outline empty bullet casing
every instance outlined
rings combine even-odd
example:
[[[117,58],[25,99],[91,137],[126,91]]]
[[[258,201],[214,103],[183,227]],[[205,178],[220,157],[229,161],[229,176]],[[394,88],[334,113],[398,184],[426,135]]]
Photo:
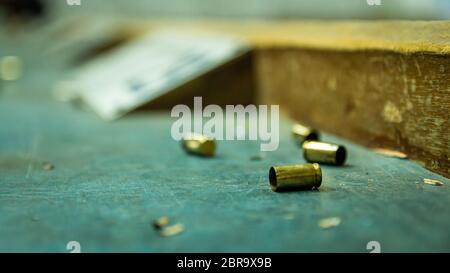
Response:
[[[302,190],[308,190],[320,187],[322,180],[322,175],[320,166],[316,163],[308,163],[306,164],[285,165],[281,166],[274,166],[270,168],[269,175],[270,186],[273,191]]]
[[[345,147],[338,145],[329,143],[314,141],[305,141],[303,144],[303,150],[304,158],[309,162],[326,163],[324,164],[341,165],[345,163],[346,157],[346,151]]]
[[[301,146],[304,141],[311,140],[318,140],[319,138],[319,132],[314,129],[298,124],[294,124],[292,127],[291,131],[294,138],[296,142]]]
[[[202,135],[196,134],[189,134],[184,137],[182,141],[182,145],[186,152],[197,155],[202,156],[209,157],[214,156],[216,148],[216,144],[214,139]]]

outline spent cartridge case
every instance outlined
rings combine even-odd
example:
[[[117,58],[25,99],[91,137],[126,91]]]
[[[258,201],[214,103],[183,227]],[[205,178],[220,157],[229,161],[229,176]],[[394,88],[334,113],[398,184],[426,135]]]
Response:
[[[320,136],[318,131],[312,128],[299,124],[294,124],[292,127],[291,131],[294,138],[298,145],[302,145],[305,141],[310,140],[318,140]]]
[[[309,162],[314,162],[335,165],[343,165],[347,157],[347,153],[345,147],[340,145],[335,144],[316,141],[305,141],[303,144],[303,154],[305,159]]]
[[[197,134],[190,134],[183,137],[182,142],[182,146],[186,152],[192,154],[200,156],[209,157],[210,157],[214,156],[216,148],[216,141],[213,139],[203,135]]]
[[[315,163],[308,163],[304,164],[298,164],[290,165],[274,166],[270,168],[269,173],[269,178],[270,186],[273,191],[279,191],[302,190],[310,190],[314,188],[319,188],[321,184],[322,180],[322,174],[321,169],[319,164]]]

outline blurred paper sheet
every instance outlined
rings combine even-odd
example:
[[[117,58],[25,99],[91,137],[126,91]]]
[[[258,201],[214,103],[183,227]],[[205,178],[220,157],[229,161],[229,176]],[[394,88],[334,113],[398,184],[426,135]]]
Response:
[[[163,94],[170,91],[211,70],[241,55],[250,49],[244,41],[231,37],[214,34],[194,32],[160,31],[145,36],[103,56],[96,59],[80,68],[76,75],[75,81],[82,100],[104,119],[109,120],[117,119],[128,112],[141,106]]]

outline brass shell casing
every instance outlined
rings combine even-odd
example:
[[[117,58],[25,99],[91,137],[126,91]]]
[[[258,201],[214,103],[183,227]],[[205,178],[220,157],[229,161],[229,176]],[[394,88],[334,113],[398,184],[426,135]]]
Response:
[[[298,145],[302,145],[304,141],[313,140],[318,140],[320,136],[318,131],[312,128],[298,124],[294,124],[292,127],[291,131],[294,138]]]
[[[211,157],[215,155],[216,145],[216,141],[213,139],[202,135],[196,134],[189,134],[182,139],[182,145],[185,151],[191,154],[193,154],[206,157]]]
[[[313,188],[319,188],[321,184],[322,180],[322,174],[321,169],[319,164],[315,163],[308,163],[306,164],[299,164],[291,165],[275,166],[271,167],[269,173],[269,178],[270,186],[273,191],[303,190],[309,190]]]
[[[303,144],[303,154],[305,159],[309,162],[313,162],[329,164],[336,165],[343,165],[346,159],[346,150],[344,146],[329,143],[314,141],[305,141]]]

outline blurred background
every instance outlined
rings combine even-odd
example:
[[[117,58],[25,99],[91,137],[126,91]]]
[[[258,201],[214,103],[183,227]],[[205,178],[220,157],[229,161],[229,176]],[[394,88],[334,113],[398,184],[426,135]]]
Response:
[[[363,21],[410,20],[450,20],[450,1],[446,0],[301,0],[188,0],[145,0],[132,2],[124,0],[63,0],[59,1],[43,0],[0,0],[0,92],[7,94],[11,90],[26,97],[44,94],[54,99],[59,97],[52,91],[60,89],[71,76],[72,71],[83,70],[83,65],[103,53],[122,45],[145,32],[174,23],[175,27],[181,26],[186,22],[194,22],[193,28],[203,29],[218,22],[251,23],[302,21],[314,20],[318,22],[355,20],[354,26]],[[250,97],[237,102],[247,103],[252,101],[255,87],[242,83],[253,81],[251,72],[246,72],[246,78],[235,82],[243,88],[235,88],[241,93],[240,89],[246,89]],[[387,30],[389,37],[395,40],[397,30]],[[240,68],[244,71],[250,71],[253,65],[249,63]],[[219,87],[206,83],[206,88],[211,90]],[[318,33],[313,31],[303,37],[313,36]],[[259,25],[260,34],[264,34],[264,27]],[[220,101],[215,95],[212,102]],[[439,39],[446,39],[444,32]],[[31,85],[34,92],[27,91]],[[423,33],[421,29],[417,29],[417,33]],[[176,101],[181,101],[178,93]],[[275,37],[272,42],[277,43]],[[239,27],[235,28],[237,34]],[[338,30],[343,26],[339,25]]]
[[[347,0],[343,1],[329,0],[210,0],[145,0],[132,2],[124,0],[66,0],[62,1],[40,0],[0,0],[0,89],[5,94],[9,90],[23,92],[25,97],[42,94],[48,94],[60,87],[72,72],[101,53],[121,45],[155,26],[160,27],[175,22],[180,26],[187,22],[199,22],[194,28],[202,28],[217,22],[254,22],[258,24],[266,22],[314,20],[318,22],[354,20],[359,21],[413,20],[450,20],[450,1],[446,0]],[[396,39],[396,30],[389,30],[391,39]],[[33,92],[25,91],[31,84],[34,88]],[[249,71],[253,65],[249,64],[243,69]],[[446,39],[444,32],[439,39]],[[419,28],[416,33],[424,33]],[[304,36],[314,36],[314,32]],[[245,86],[248,90],[254,87]],[[252,101],[245,98],[244,102]]]
[[[100,0],[80,0],[81,5],[72,10],[66,1],[34,0],[1,0],[3,7],[9,6],[11,10],[25,14],[22,8],[26,6],[30,9],[30,13],[40,13],[39,9],[46,11],[54,17],[64,16],[67,12],[74,13],[87,13],[97,15],[109,14],[147,17],[173,16],[180,17],[212,17],[256,18],[277,19],[308,18],[333,19],[415,19],[434,20],[450,18],[450,2],[446,0],[381,0],[381,5],[375,7],[368,5],[367,0],[347,0],[343,1],[329,0],[318,0],[314,1],[304,0],[248,0],[244,1],[236,0],[192,0],[188,1],[182,0],[145,0],[132,2],[124,0],[112,0],[107,2]],[[37,5],[46,5],[38,9]],[[34,4],[39,1],[43,4]],[[3,10],[3,16],[7,13]],[[21,8],[23,12],[17,11]]]
[[[145,0],[133,4],[125,0],[118,0],[108,1],[107,5],[102,0],[85,0],[83,10],[95,13],[119,13],[125,15],[144,16],[181,16],[186,17],[209,16],[246,18],[289,19],[294,18],[349,19],[450,19],[450,2],[445,0],[381,0],[382,4],[375,9],[367,4],[367,0],[319,0],[315,1],[305,0],[212,0],[208,1],[200,0],[187,1],[183,0],[159,0],[155,1]],[[57,12],[66,8],[63,1],[58,1],[58,7],[54,10]]]
[[[45,0],[0,0],[0,56],[20,56],[21,69],[32,69],[36,66],[40,69],[53,69],[60,70],[60,64],[73,59],[74,55],[82,55],[94,45],[112,38],[111,22],[115,23],[114,29],[120,27],[122,23],[132,19],[157,21],[162,19],[167,20],[195,20],[199,19],[264,21],[313,19],[330,20],[364,19],[371,20],[389,19],[430,20],[441,20],[450,19],[450,0],[381,0],[379,5],[370,5],[371,0],[347,0],[343,1],[329,0],[224,0],[145,0],[132,2],[124,0],[112,0],[107,2],[100,0],[64,0],[59,1]],[[39,59],[57,56],[51,60],[52,65],[41,67]],[[24,73],[20,76],[31,76]],[[60,54],[63,50],[67,54]]]

